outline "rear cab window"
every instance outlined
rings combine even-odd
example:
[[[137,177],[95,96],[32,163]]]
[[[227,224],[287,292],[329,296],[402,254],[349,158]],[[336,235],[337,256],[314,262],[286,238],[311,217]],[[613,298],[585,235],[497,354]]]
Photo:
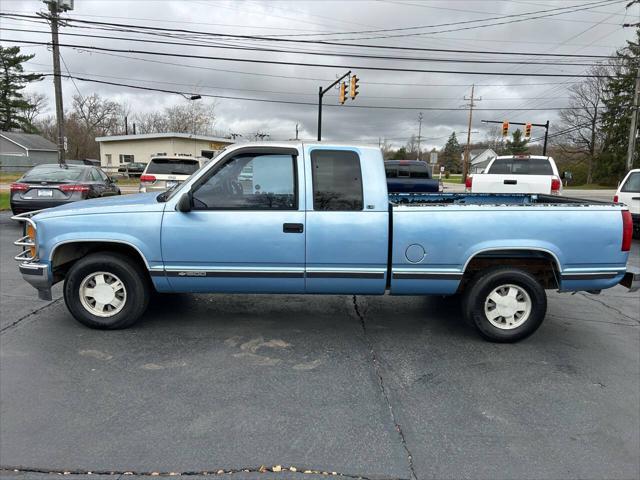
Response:
[[[86,171],[86,168],[70,167],[62,167],[55,165],[57,166],[37,167],[29,171],[22,177],[21,181],[28,182],[72,182],[82,180]]]
[[[361,168],[359,155],[355,151],[343,150],[326,150],[318,149],[311,151],[312,178],[313,190],[313,210],[318,211],[355,211],[362,210],[364,204]]]
[[[640,193],[640,172],[632,172],[629,176],[625,182],[622,186],[620,190],[621,192]]]
[[[391,164],[385,165],[386,178],[416,178],[431,179],[429,168],[426,164],[416,162],[416,164],[409,165],[395,164]]]
[[[154,158],[149,163],[146,170],[146,174],[161,175],[184,175],[189,176],[196,172],[199,168],[199,161],[192,159],[186,159]]]
[[[486,173],[493,174],[535,175],[554,175],[552,165],[548,159],[522,158],[497,158],[493,163]]]

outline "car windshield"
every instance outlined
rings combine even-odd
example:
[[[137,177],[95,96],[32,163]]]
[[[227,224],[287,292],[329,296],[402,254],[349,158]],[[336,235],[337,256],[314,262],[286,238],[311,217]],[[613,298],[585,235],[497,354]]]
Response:
[[[149,174],[156,174],[190,175],[197,171],[199,167],[199,164],[197,160],[187,159],[157,159],[152,159],[147,168],[146,173]]]
[[[541,175],[553,175],[553,170],[550,161],[547,159],[523,158],[499,158],[495,160],[486,173],[495,174],[508,174]]]
[[[629,175],[629,177],[622,187],[620,192],[627,192],[640,193],[640,172],[634,172]]]
[[[22,177],[22,181],[33,182],[71,182],[81,180],[86,169],[70,167],[64,168],[56,165],[54,166],[46,166],[33,168]]]

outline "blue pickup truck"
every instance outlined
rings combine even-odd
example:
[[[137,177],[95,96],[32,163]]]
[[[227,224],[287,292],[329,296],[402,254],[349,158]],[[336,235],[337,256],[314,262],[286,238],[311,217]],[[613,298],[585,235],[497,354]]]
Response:
[[[93,328],[112,329],[129,327],[143,315],[152,291],[167,292],[405,295],[461,295],[463,316],[489,341],[512,342],[532,334],[544,319],[547,305],[545,289],[598,292],[624,281],[630,288],[637,279],[626,267],[632,232],[631,216],[626,206],[553,196],[520,194],[388,194],[381,150],[372,147],[287,142],[233,145],[183,183],[168,191],[85,201],[12,218],[24,223],[24,236],[15,243],[24,249],[17,257],[23,278],[37,288],[41,298],[51,298],[51,285],[64,280],[64,298],[69,311],[80,323]]]

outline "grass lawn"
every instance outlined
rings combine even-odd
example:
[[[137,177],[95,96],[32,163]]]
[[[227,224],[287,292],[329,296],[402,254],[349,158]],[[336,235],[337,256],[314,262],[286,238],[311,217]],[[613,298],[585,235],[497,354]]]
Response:
[[[20,173],[0,173],[0,183],[8,183],[13,182],[22,176],[22,174]]]
[[[7,210],[10,208],[9,199],[9,192],[0,192],[0,210]]]

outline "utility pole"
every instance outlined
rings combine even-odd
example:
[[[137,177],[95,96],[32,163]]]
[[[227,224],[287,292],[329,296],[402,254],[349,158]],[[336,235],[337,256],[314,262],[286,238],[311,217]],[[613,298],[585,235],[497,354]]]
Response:
[[[299,125],[300,124],[296,123],[295,130],[295,140],[298,140],[299,138]]]
[[[418,150],[417,155],[417,160],[420,160],[421,154],[421,127],[423,118],[423,114],[421,111],[418,115],[419,125],[419,129],[417,143]]]
[[[351,72],[350,70],[343,75],[326,88],[323,88],[321,85],[319,88],[318,113],[317,136],[317,140],[321,142],[322,124],[322,106],[323,96],[335,86],[345,78],[350,76]],[[355,95],[352,97],[355,98]]]
[[[469,114],[467,136],[467,141],[465,150],[464,154],[463,171],[462,180],[465,181],[467,177],[469,169],[470,153],[470,145],[471,133],[473,110],[475,103],[473,102],[481,100],[481,98],[474,98],[475,85],[473,83],[470,98],[465,97],[464,99],[469,101]]]
[[[635,154],[636,144],[638,133],[638,119],[640,104],[639,106],[640,88],[640,67],[638,67],[634,93],[633,106],[631,115],[628,150],[627,157],[627,170],[632,169]]]
[[[72,3],[55,0],[47,0],[43,1],[48,5],[50,14],[49,17],[51,27],[53,60],[55,101],[57,128],[58,161],[61,166],[66,165],[65,158],[64,114],[61,81],[61,75],[58,28],[59,13],[74,8]]]

